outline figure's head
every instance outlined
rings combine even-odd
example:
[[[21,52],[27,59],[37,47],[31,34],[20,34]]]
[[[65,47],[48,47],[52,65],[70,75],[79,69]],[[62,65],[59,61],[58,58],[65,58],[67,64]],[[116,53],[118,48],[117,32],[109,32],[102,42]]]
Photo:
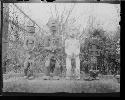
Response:
[[[58,30],[59,23],[58,23],[57,19],[51,18],[50,18],[47,24],[47,25],[52,33],[53,34],[57,32]]]
[[[70,38],[75,38],[75,34],[70,34]]]
[[[56,61],[56,59],[53,55],[51,58],[52,61]]]
[[[69,35],[71,38],[76,38],[78,34],[79,30],[78,32],[78,29],[74,28],[70,30]]]
[[[30,50],[29,51],[34,49],[35,45],[35,38],[31,36],[27,36],[25,40],[25,45],[24,45],[26,50]]]

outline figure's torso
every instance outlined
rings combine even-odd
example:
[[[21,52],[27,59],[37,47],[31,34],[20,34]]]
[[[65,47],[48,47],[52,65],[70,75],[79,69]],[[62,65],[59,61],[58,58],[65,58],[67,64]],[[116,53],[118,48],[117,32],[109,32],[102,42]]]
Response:
[[[78,55],[80,52],[80,45],[79,40],[75,39],[67,39],[65,42],[65,51],[67,54],[68,55]]]
[[[47,43],[46,47],[54,47],[59,48],[57,47],[62,46],[60,44],[61,42],[61,38],[57,36],[53,36],[51,35],[47,37]]]

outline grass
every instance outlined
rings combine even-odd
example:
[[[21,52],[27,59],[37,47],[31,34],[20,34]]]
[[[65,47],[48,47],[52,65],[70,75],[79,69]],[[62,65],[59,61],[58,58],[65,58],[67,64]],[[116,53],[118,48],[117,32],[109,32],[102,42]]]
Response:
[[[33,90],[29,85],[25,83],[11,82],[5,82],[7,83],[3,84],[3,92],[32,92]]]
[[[115,81],[111,79],[103,79],[98,81],[94,80],[96,81],[88,81],[78,80],[80,81],[70,80],[72,81],[58,80],[59,81],[54,80],[50,81],[51,80],[46,80],[46,81],[39,78],[37,80],[37,78],[33,80],[27,80],[23,78],[19,78],[15,79],[5,80],[3,83],[3,92],[22,92],[39,93],[44,93],[42,92],[46,93],[59,92],[78,93],[105,93],[120,92],[120,84]]]
[[[107,80],[107,82],[103,81],[99,81],[95,82],[97,81],[93,82],[84,84],[81,84],[81,89],[82,87],[83,92],[88,93],[109,93],[116,92],[120,92],[120,85],[119,85],[114,82],[110,80]]]

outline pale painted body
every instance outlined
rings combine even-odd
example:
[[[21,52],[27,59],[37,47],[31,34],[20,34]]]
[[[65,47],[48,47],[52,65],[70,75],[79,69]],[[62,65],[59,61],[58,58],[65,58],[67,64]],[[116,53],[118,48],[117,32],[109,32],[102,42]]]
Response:
[[[68,38],[70,39],[66,39],[65,42],[65,53],[67,54],[66,63],[66,77],[70,77],[71,75],[71,70],[72,68],[71,63],[71,59],[74,58],[76,63],[75,71],[75,75],[79,80],[80,78],[80,61],[79,57],[80,49],[80,44],[79,40],[78,40],[74,38]]]
[[[65,42],[65,51],[67,55],[73,57],[74,56],[78,56],[80,52],[80,45],[79,40],[70,38],[71,39],[67,39]]]

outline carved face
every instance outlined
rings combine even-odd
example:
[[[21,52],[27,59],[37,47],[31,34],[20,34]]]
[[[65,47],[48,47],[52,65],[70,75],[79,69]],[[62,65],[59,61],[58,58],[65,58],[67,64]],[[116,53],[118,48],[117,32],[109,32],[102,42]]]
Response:
[[[54,36],[54,33],[56,33],[58,29],[58,22],[57,21],[53,19],[54,20],[50,20],[47,24],[47,25]]]
[[[26,43],[28,50],[34,49],[33,48],[35,44],[35,41],[32,39],[28,39],[26,42]]]
[[[71,39],[72,38],[75,38],[75,34],[70,34]]]
[[[76,38],[78,34],[78,31],[80,31],[75,28],[74,28],[69,30],[69,34],[71,38]]]

